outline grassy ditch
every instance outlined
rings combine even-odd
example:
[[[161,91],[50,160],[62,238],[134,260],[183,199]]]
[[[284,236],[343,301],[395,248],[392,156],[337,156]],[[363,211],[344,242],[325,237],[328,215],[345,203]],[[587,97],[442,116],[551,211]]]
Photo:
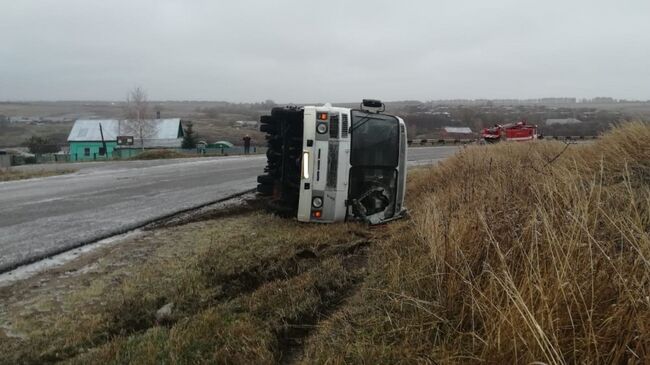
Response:
[[[238,212],[233,216],[145,232],[144,236],[95,253],[93,257],[70,263],[63,267],[0,290],[0,348],[4,349],[0,363],[172,363],[276,363],[292,356],[314,325],[351,295],[365,274],[366,256],[371,239],[364,226],[353,224],[340,224],[329,226],[311,225],[307,226],[256,211]]]

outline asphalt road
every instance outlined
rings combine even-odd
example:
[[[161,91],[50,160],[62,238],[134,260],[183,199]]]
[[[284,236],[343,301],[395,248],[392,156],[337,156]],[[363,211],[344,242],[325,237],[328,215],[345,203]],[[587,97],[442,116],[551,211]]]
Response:
[[[252,189],[256,186],[256,176],[262,173],[266,162],[265,156],[247,156],[146,161],[121,161],[90,164],[77,164],[78,172],[65,175],[20,181],[0,183],[0,272],[88,243],[133,229],[156,219],[222,199],[237,193]],[[410,164],[432,163],[455,153],[458,147],[422,147],[409,149],[408,159]]]

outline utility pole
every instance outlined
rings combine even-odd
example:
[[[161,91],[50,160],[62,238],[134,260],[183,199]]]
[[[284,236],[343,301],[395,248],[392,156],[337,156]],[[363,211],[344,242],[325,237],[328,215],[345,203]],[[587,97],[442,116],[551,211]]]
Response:
[[[104,139],[102,124],[100,123],[99,122],[99,126],[101,138],[102,144],[106,158],[108,158],[108,153],[106,143]]]

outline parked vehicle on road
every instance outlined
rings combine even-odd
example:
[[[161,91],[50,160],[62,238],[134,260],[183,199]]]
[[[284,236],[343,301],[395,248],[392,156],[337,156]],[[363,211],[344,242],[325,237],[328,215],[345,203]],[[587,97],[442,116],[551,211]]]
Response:
[[[278,107],[272,109],[271,115],[261,116],[260,130],[267,133],[268,148],[266,174],[258,176],[257,190],[260,195],[269,196],[268,206],[271,211],[284,216],[295,217],[300,221],[326,223],[356,219],[375,224],[383,223],[403,216],[406,211],[403,205],[406,179],[407,135],[405,124],[401,118],[385,113],[385,105],[377,100],[364,100],[358,109],[335,107],[328,104],[322,106]]]

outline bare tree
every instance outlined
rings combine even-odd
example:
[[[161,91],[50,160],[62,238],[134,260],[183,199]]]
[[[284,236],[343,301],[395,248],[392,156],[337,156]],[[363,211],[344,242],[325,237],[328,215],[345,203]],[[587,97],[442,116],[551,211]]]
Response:
[[[123,126],[120,126],[120,133],[124,132],[133,135],[135,139],[140,141],[140,147],[144,150],[144,140],[152,136],[155,132],[155,126],[150,117],[150,107],[145,90],[139,86],[136,87],[127,94],[125,109],[125,121]]]

